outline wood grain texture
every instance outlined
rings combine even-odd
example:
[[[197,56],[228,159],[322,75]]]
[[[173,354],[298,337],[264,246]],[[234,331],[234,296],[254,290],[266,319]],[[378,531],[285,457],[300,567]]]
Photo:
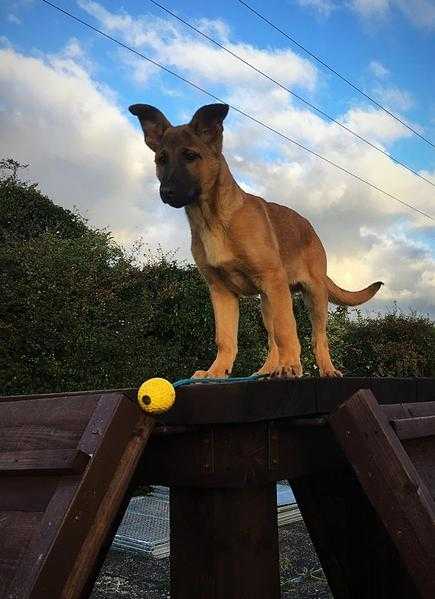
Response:
[[[22,543],[19,533],[12,537],[10,554],[18,556],[12,565],[0,563],[0,578],[7,575],[7,587],[0,597],[10,599],[54,599],[79,598],[98,561],[98,554],[115,519],[138,460],[154,424],[140,409],[122,394],[105,394],[98,396],[69,396],[67,406],[65,398],[37,401],[41,410],[38,414],[31,399],[33,421],[28,422],[28,415],[21,414],[22,402],[16,402],[14,407],[6,403],[7,428],[14,424],[14,411],[21,424],[27,447],[38,447],[25,450],[24,462],[33,467],[36,459],[45,459],[45,465],[57,469],[61,457],[75,460],[79,456],[87,456],[90,460],[85,470],[72,474],[39,474],[34,471],[11,477],[2,473],[0,491],[0,508],[2,503],[9,521],[17,506],[31,510],[32,531]],[[68,444],[76,439],[76,449],[63,449],[65,437],[59,431],[71,431],[75,434],[68,437]],[[9,449],[11,444],[6,443],[9,451],[0,451],[7,467],[11,457],[20,455]],[[41,422],[45,428],[43,436],[34,434]],[[3,403],[0,407],[0,430],[3,423]],[[40,450],[41,442],[50,448]],[[31,434],[26,435],[27,424],[31,429]],[[56,454],[56,441],[61,448]],[[58,400],[61,407],[60,413],[56,405]]]
[[[82,451],[78,450],[68,450],[61,449],[57,450],[47,450],[5,451],[0,451],[0,475],[11,474],[25,475],[45,473],[70,474],[83,472],[89,462],[90,456]]]
[[[426,416],[421,416],[410,418],[398,418],[390,420],[390,424],[400,440],[421,438],[435,436],[435,415],[428,415]]]
[[[435,595],[435,504],[430,492],[390,425],[386,416],[378,404],[373,394],[368,391],[360,391],[331,415],[329,421],[335,435],[357,475],[364,490],[395,545],[403,563],[414,581],[421,598],[432,599]]]
[[[371,389],[380,404],[414,403],[435,400],[435,379],[360,378],[356,377],[346,377],[342,379],[324,379],[314,378],[292,379],[270,379],[258,382],[187,385],[177,389],[177,400],[171,410],[159,416],[159,422],[169,425],[183,425],[249,422],[330,413],[359,389]],[[113,393],[121,393],[133,400],[137,397],[137,388],[126,389],[87,391],[34,396],[11,396],[0,398],[0,402],[20,402],[39,397],[47,401],[71,397],[89,397]]]
[[[171,599],[276,599],[280,598],[279,557],[275,483],[267,485],[241,489],[206,489],[178,488],[171,491]]]

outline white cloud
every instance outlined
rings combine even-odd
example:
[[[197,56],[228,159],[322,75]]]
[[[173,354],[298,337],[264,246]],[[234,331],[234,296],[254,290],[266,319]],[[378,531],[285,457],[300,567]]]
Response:
[[[13,24],[15,24],[20,25],[22,22],[15,14],[11,13],[7,15],[7,21]]]
[[[323,16],[329,16],[333,10],[337,8],[335,1],[331,0],[297,0],[297,3],[301,6],[310,8],[314,10]]]
[[[350,5],[354,10],[360,14],[365,17],[378,17],[384,15],[388,12],[390,8],[391,0],[350,0]]]
[[[378,61],[374,60],[372,61],[371,61],[368,68],[371,73],[376,77],[380,79],[383,79],[389,76],[390,72],[383,64]]]
[[[414,97],[407,91],[394,86],[383,86],[379,85],[374,90],[377,99],[389,108],[398,111],[406,111],[414,106]]]
[[[144,151],[143,142],[132,124],[115,103],[113,94],[108,94],[107,89],[91,79],[82,66],[71,58],[65,58],[65,52],[44,59],[25,56],[11,49],[2,49],[0,53],[0,85],[3,91],[2,96],[0,152],[2,156],[12,156],[24,163],[30,163],[29,175],[40,181],[43,190],[58,203],[67,207],[75,205],[89,216],[92,223],[109,227],[124,237],[137,235],[144,226],[153,210],[153,201],[156,197],[153,160],[150,152]]]
[[[258,90],[271,85],[251,69],[221,49],[198,37],[198,35],[192,36],[175,22],[162,19],[149,15],[134,19],[125,12],[114,13],[92,0],[79,0],[81,8],[96,18],[101,26],[108,32],[121,36],[122,40],[137,49],[145,50],[152,58],[169,66],[184,74],[188,74],[195,81],[219,83],[221,85],[249,84]],[[297,85],[310,90],[314,89],[318,75],[317,70],[310,61],[300,57],[290,49],[258,49],[247,43],[233,43],[226,41],[226,47],[260,69],[265,71],[273,78],[286,85]],[[223,27],[222,21],[209,21],[203,21],[206,31],[211,34],[212,30],[219,31],[221,36],[229,37],[229,27]],[[134,61],[129,58],[130,66],[136,63],[140,71],[139,75],[135,74],[136,80],[143,80],[144,61],[140,59]],[[146,67],[145,74],[151,72]]]
[[[411,2],[408,0],[396,0],[396,3],[406,16],[417,26],[433,30],[435,29],[435,5],[433,0],[414,0]]]
[[[385,112],[370,108],[353,108],[344,115],[342,121],[346,126],[360,135],[373,141],[377,141],[383,145],[390,143],[402,138],[411,136],[411,132],[397,121],[388,116]]]
[[[364,17],[369,19],[389,16],[393,10],[399,10],[416,26],[428,29],[435,29],[435,5],[432,0],[398,0],[350,0],[350,6],[359,14]]]
[[[205,18],[202,18],[197,20],[194,24],[198,29],[209,36],[217,39],[222,42],[227,42],[229,38],[230,34],[230,29],[227,23],[226,23],[220,19],[213,20]]]
[[[112,229],[119,240],[128,243],[140,236],[151,246],[161,245],[165,249],[180,248],[180,258],[189,257],[189,233],[184,213],[164,206],[158,197],[152,154],[145,146],[137,124],[117,103],[116,94],[96,80],[95,71],[86,67],[87,55],[74,39],[58,55],[33,57],[20,54],[11,48],[0,50],[0,84],[3,89],[0,152],[32,165],[31,174],[54,200],[67,207],[75,205],[88,212],[92,222]],[[386,284],[373,306],[380,307],[398,298],[405,309],[411,304],[435,312],[435,260],[429,246],[417,241],[421,233],[435,232],[432,223],[271,133],[233,113],[225,128],[224,143],[225,152],[235,176],[258,195],[294,208],[313,223],[327,249],[330,275],[342,286],[357,289],[375,280],[384,279]],[[296,107],[289,96],[281,90],[265,87],[261,93],[250,93],[252,85],[248,78],[239,79],[228,61],[219,64],[219,74],[226,82],[229,99],[260,119],[337,163],[425,211],[434,213],[433,194],[429,186],[351,136],[334,124],[326,122],[310,112]],[[340,117],[343,122],[385,147],[409,135],[408,131],[377,110],[353,107]],[[147,32],[141,19],[139,24],[126,13],[120,17],[104,15],[119,27],[128,29],[123,33],[143,40],[151,35],[154,51],[163,52],[161,39],[168,39],[170,45],[192,43],[163,22],[158,30]],[[273,62],[274,51],[247,46],[250,52]],[[202,78],[205,67],[201,60],[196,72],[193,59],[189,65],[190,73]],[[435,170],[424,174],[435,181]]]

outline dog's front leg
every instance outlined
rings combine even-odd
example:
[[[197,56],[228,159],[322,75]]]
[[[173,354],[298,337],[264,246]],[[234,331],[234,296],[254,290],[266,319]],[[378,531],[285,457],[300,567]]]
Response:
[[[214,311],[215,323],[215,336],[218,352],[215,360],[208,370],[202,370],[196,371],[193,375],[194,378],[199,378],[212,377],[219,378],[228,376],[232,370],[233,364],[237,354],[237,337],[239,313],[239,297],[227,289],[219,282],[209,283],[210,293]]]
[[[274,370],[269,373],[281,376],[297,377],[302,376],[302,368],[300,360],[300,345],[293,310],[293,304],[286,273],[271,273],[261,281],[262,293],[263,313],[268,315],[269,325],[269,335],[272,330],[273,339],[278,351],[278,358],[274,355],[273,364]],[[264,366],[272,366],[272,362]],[[263,367],[260,372],[265,372]],[[272,348],[276,353],[276,348]]]

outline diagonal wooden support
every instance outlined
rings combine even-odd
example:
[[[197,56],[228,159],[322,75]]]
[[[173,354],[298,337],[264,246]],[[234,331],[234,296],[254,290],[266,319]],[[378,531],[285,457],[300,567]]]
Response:
[[[120,392],[66,397],[41,398],[0,403],[0,539],[0,599],[76,599],[87,596],[101,557],[101,548],[106,547],[112,532],[137,464],[155,422]]]
[[[388,418],[370,391],[362,390],[356,393],[330,416],[329,423],[371,503],[394,544],[404,565],[423,599],[433,599],[435,595],[435,502],[429,490],[389,422]],[[406,426],[409,438],[410,423],[408,419]]]

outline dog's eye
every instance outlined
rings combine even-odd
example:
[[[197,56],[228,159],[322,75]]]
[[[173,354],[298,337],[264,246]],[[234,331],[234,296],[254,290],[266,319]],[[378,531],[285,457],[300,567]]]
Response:
[[[167,161],[167,156],[165,153],[159,154],[161,155],[156,156],[156,163],[160,165],[162,165],[166,163]]]
[[[190,162],[194,161],[195,160],[201,156],[195,152],[191,151],[185,151],[184,154],[185,159]]]

